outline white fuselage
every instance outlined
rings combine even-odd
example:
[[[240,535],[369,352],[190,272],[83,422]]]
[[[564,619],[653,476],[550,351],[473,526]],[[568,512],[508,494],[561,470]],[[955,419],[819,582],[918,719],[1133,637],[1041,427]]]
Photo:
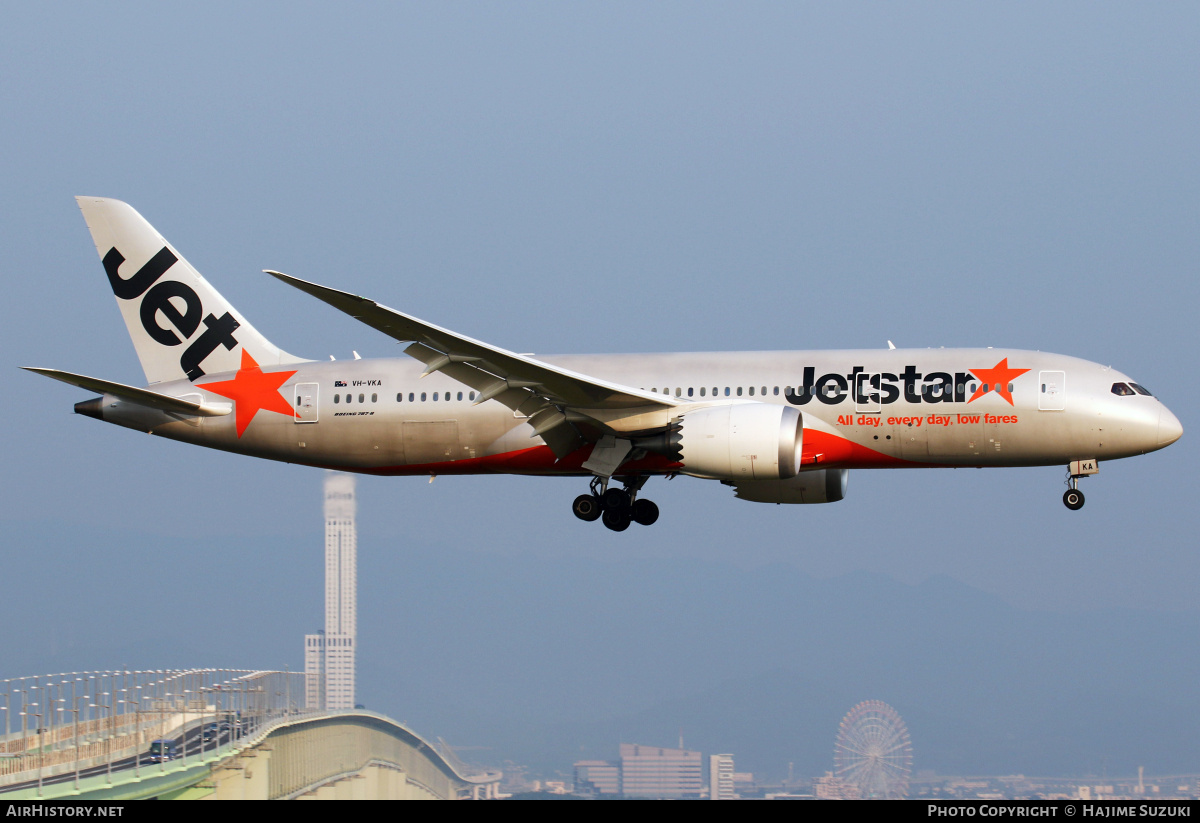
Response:
[[[666,411],[613,415],[606,421],[617,434],[662,426],[694,407],[730,403],[790,404],[802,413],[804,432],[802,468],[873,468],[932,466],[1021,466],[1063,464],[1080,459],[1116,459],[1156,450],[1179,438],[1180,422],[1154,397],[1140,393],[1114,394],[1113,384],[1132,384],[1128,377],[1108,367],[1072,357],[1029,351],[992,349],[867,350],[551,356],[541,360],[570,370],[689,401]],[[239,437],[232,415],[188,419],[105,396],[102,415],[104,420],[174,439],[275,460],[378,474],[504,473],[589,474],[581,466],[592,446],[559,460],[531,430],[525,417],[493,400],[473,405],[474,391],[438,372],[422,378],[422,365],[408,358],[304,363],[265,372],[295,371],[279,388],[294,414],[259,410]],[[214,374],[197,381],[154,385],[158,393],[220,402],[226,398],[204,391],[206,382],[228,381],[230,374]],[[654,454],[623,467],[623,472],[658,474],[688,469]],[[978,373],[1015,376],[986,388]],[[1001,391],[1011,385],[1011,405]]]

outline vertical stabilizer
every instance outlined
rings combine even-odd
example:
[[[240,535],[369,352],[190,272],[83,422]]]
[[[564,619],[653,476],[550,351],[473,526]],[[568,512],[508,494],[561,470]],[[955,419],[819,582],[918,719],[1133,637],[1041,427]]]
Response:
[[[77,198],[149,384],[184,379],[195,380],[203,375],[236,370],[242,365],[242,349],[261,367],[304,362],[273,345],[242,317],[138,212],[126,203],[114,199],[81,196]]]

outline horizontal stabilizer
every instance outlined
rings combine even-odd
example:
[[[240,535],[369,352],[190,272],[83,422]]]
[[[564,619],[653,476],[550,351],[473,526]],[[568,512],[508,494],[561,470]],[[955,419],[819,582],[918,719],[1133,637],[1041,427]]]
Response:
[[[230,414],[232,410],[232,403],[206,403],[187,400],[136,387],[58,370],[32,367],[21,367],[26,370],[85,389],[113,396],[139,405],[172,413],[196,416],[218,416]]]

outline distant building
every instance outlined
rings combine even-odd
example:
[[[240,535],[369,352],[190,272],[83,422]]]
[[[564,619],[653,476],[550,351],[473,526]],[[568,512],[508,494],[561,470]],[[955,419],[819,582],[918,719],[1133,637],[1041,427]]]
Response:
[[[713,800],[732,800],[738,798],[734,786],[734,757],[730,754],[718,754],[709,756],[709,798]]]
[[[621,768],[619,763],[610,761],[579,761],[574,764],[574,792],[579,795],[598,796],[602,795],[617,796],[621,795]]]
[[[621,743],[620,750],[622,794],[626,797],[681,798],[698,798],[702,796],[703,784],[702,756],[700,752]]]
[[[325,681],[324,674],[325,656],[324,630],[317,633],[305,635],[305,650],[304,661],[306,678],[305,683],[305,707],[318,709],[325,707]]]
[[[325,628],[323,632],[305,636],[305,671],[309,675],[306,696],[308,706],[332,709],[349,709],[355,707],[356,648],[356,526],[355,478],[350,475],[327,473],[324,486],[325,550]]]
[[[827,772],[824,776],[815,780],[814,793],[818,799],[828,799],[849,800],[860,799],[861,795],[858,787],[839,777],[835,777],[832,772]]]

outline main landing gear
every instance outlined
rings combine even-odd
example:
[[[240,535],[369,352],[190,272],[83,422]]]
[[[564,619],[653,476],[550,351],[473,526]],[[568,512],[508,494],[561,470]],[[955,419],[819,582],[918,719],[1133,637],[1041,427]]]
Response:
[[[573,513],[580,519],[589,522],[600,519],[609,530],[624,531],[634,522],[646,526],[652,525],[659,518],[659,509],[652,501],[637,497],[637,493],[647,480],[648,476],[639,476],[623,481],[624,488],[608,488],[607,479],[595,478],[591,481],[591,493],[578,496],[572,504]]]

